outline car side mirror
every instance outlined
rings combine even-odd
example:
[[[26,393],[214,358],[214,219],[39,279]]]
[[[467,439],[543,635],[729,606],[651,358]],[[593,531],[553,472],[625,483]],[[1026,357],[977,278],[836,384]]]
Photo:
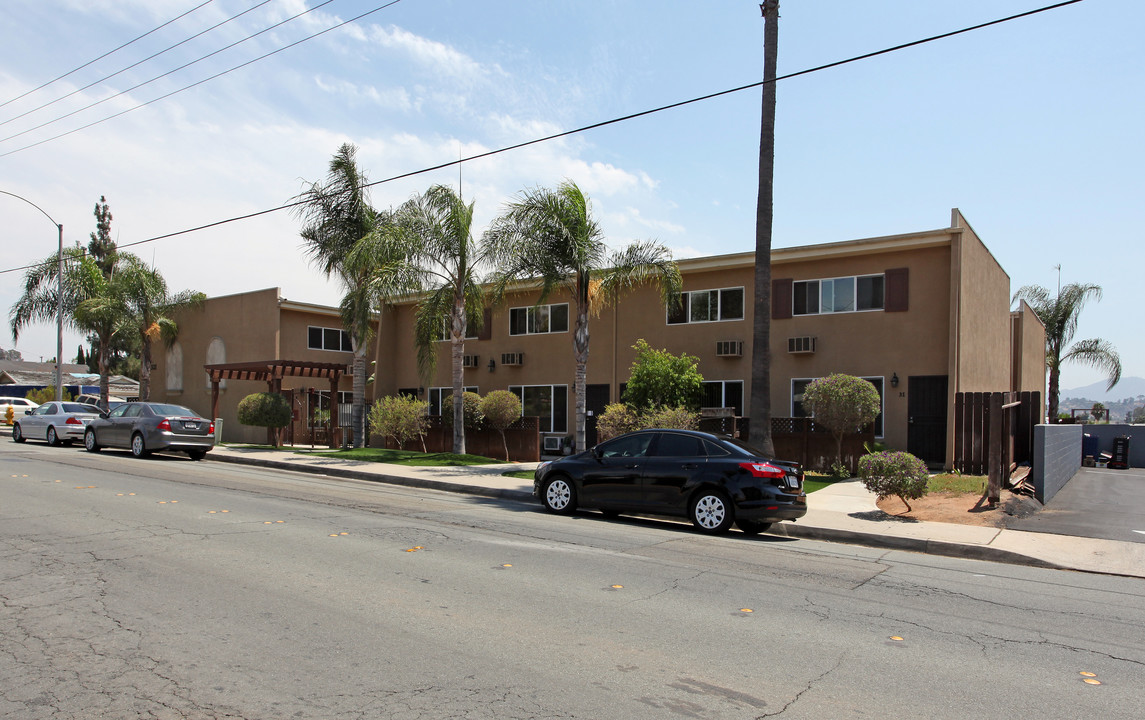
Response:
[[[100,410],[99,415],[102,420],[103,419],[108,419],[109,417],[109,412]]]
[[[24,412],[25,415],[31,415],[33,412],[33,410],[31,409],[26,409]]]

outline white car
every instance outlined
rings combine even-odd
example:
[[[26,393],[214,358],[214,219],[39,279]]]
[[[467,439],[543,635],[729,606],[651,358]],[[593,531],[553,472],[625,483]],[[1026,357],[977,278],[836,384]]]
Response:
[[[8,408],[11,407],[13,411],[13,421],[17,420],[24,416],[26,410],[33,410],[39,406],[39,404],[25,398],[11,397],[0,397],[0,423],[5,422]]]
[[[46,440],[51,445],[69,444],[75,440],[82,440],[87,426],[92,420],[101,417],[98,408],[84,404],[72,402],[57,402],[53,401],[41,405],[16,420],[12,432],[13,441],[21,443],[27,439]]]

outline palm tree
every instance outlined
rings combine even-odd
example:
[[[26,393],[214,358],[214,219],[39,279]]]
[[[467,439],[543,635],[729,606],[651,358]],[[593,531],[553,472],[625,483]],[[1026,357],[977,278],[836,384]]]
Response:
[[[372,333],[372,303],[361,290],[369,281],[369,269],[361,266],[351,267],[346,260],[356,244],[374,229],[378,213],[370,206],[366,188],[367,178],[357,165],[355,145],[347,143],[341,146],[330,161],[327,178],[324,183],[313,183],[295,199],[301,203],[294,210],[304,224],[300,232],[305,252],[327,277],[337,276],[346,291],[341,304],[343,325],[350,337],[354,357],[352,366],[353,388],[352,423],[354,447],[362,447],[365,441],[364,408],[367,377],[366,355]],[[336,412],[338,398],[331,398],[331,406]]]
[[[464,377],[464,341],[467,329],[477,330],[483,322],[484,294],[476,270],[484,261],[483,251],[475,242],[471,233],[474,203],[465,204],[459,194],[447,186],[435,185],[423,194],[416,195],[397,209],[391,225],[384,231],[391,240],[382,276],[389,278],[387,285],[391,290],[399,288],[420,293],[415,323],[415,339],[419,369],[424,377],[430,377],[436,365],[438,343],[445,329],[451,342],[453,453],[463,454],[465,450],[463,399]]]
[[[157,269],[149,267],[134,255],[121,254],[121,265],[119,269],[120,285],[125,293],[127,307],[141,344],[140,353],[140,399],[146,401],[150,396],[150,377],[153,340],[161,339],[170,347],[178,335],[178,327],[172,316],[181,310],[200,307],[206,299],[205,293],[187,290],[170,295],[165,279]]]
[[[1120,379],[1122,369],[1119,355],[1108,341],[1097,339],[1080,340],[1070,345],[1076,332],[1080,313],[1087,301],[1092,298],[1098,300],[1102,298],[1102,288],[1095,284],[1071,283],[1059,289],[1056,296],[1051,296],[1050,291],[1038,285],[1023,286],[1014,295],[1014,301],[1021,300],[1027,301],[1046,328],[1046,363],[1049,373],[1049,388],[1048,392],[1049,414],[1051,421],[1057,419],[1060,370],[1063,363],[1073,361],[1090,366],[1107,374],[1108,380],[1107,390],[1111,389]]]
[[[566,180],[555,189],[538,188],[524,191],[516,202],[509,203],[487,232],[486,241],[491,258],[499,269],[495,285],[498,298],[510,281],[532,277],[540,279],[541,290],[537,305],[543,303],[554,290],[564,290],[574,299],[576,315],[572,340],[576,365],[574,384],[577,452],[585,450],[585,395],[589,349],[589,313],[594,302],[615,298],[632,286],[656,280],[666,302],[677,301],[681,285],[680,273],[667,248],[653,241],[633,243],[621,250],[610,253],[598,222],[593,218],[589,201],[574,182]]]

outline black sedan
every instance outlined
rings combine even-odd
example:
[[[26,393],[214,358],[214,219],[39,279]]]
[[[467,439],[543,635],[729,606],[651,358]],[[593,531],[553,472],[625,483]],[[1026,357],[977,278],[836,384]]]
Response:
[[[801,518],[807,511],[802,468],[796,463],[767,458],[758,450],[735,438],[702,432],[668,429],[652,429],[629,433],[600,444],[583,453],[539,465],[534,476],[534,494],[550,512],[568,514],[579,508],[596,508],[608,514],[633,513],[681,516],[689,518],[699,531],[712,534],[726,532],[734,522],[744,533],[755,534],[767,530],[773,522]]]

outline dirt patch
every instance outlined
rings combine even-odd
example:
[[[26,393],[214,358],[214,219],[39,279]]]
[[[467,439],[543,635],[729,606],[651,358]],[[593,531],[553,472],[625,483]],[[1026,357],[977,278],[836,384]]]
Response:
[[[910,501],[912,510],[908,513],[902,501],[895,496],[877,501],[878,508],[896,519],[966,524],[990,527],[1006,527],[1011,520],[1029,515],[1041,509],[1041,505],[1036,499],[1004,491],[1000,504],[993,510],[984,502],[976,508],[981,497],[980,493],[932,493],[922,498]]]

